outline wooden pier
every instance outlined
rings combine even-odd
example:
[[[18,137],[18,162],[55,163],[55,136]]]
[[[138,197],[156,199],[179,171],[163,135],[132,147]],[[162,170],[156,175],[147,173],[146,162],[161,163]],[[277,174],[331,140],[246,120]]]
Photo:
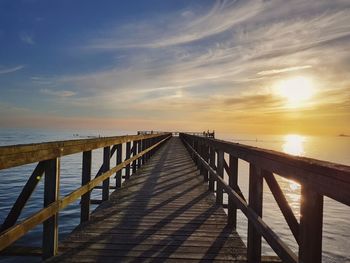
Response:
[[[179,138],[173,138],[162,147],[148,163],[126,182],[120,190],[112,194],[110,200],[101,205],[91,217],[89,222],[76,230],[59,246],[63,253],[53,260],[59,262],[139,262],[143,261],[162,262],[166,260],[176,262],[183,260],[187,262],[209,262],[216,260],[231,262],[246,262],[246,250],[245,246],[234,229],[227,226],[227,218],[222,206],[216,204],[214,196],[208,189],[193,162]]]
[[[281,262],[322,262],[322,244],[323,195],[350,206],[350,167],[306,158],[294,157],[285,154],[218,140],[208,133],[177,133],[139,132],[138,135],[113,137],[0,147],[0,170],[31,163],[38,163],[2,225],[0,232],[0,250],[2,255],[27,255],[40,254],[45,260],[55,262],[180,262]],[[299,253],[295,254],[262,219],[264,179],[270,189],[299,247]],[[63,197],[59,196],[60,174],[60,157],[82,152],[82,166],[81,187]],[[81,223],[62,243],[58,243],[58,212],[77,199],[81,200]],[[301,184],[301,217],[296,219],[276,179],[276,175],[291,179]],[[17,222],[23,208],[43,176],[44,178],[44,208],[22,221]],[[43,224],[43,239],[42,248],[18,247],[12,244],[38,224]],[[238,184],[238,159],[246,160],[250,165],[248,198],[243,195]],[[247,247],[243,242],[236,231],[238,208],[248,219]],[[94,178],[91,173],[92,151],[103,147],[103,159],[101,167]],[[267,241],[279,258],[261,256],[261,237]],[[102,189],[101,200],[91,200],[90,196],[93,189]],[[100,203],[94,212],[90,213],[90,203]],[[115,185],[110,184],[110,176],[116,176]],[[113,155],[116,161],[113,168],[110,161]],[[227,195],[228,203],[223,204],[223,195]]]

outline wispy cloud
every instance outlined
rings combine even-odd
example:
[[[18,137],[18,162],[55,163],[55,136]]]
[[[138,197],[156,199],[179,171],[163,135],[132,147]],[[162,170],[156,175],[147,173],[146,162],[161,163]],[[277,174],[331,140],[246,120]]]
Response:
[[[24,68],[24,65],[19,65],[19,66],[8,68],[0,67],[0,74],[5,74],[15,72],[20,70]]]
[[[55,90],[45,89],[41,89],[40,92],[44,94],[60,97],[71,97],[77,94],[76,93],[76,92],[71,91],[67,90]]]
[[[304,66],[299,66],[284,68],[278,69],[274,69],[262,71],[257,73],[259,75],[263,75],[261,76],[276,74],[288,72],[301,70],[303,69],[307,69],[313,67],[310,65],[306,65]]]
[[[160,48],[190,43],[212,37],[228,30],[242,22],[253,17],[263,9],[263,4],[259,2],[248,4],[240,3],[237,1],[216,1],[211,9],[205,10],[198,8],[197,13],[192,10],[187,10],[174,13],[166,16],[159,16],[157,21],[153,20],[154,24],[150,25],[148,21],[142,21],[119,26],[113,31],[109,32],[109,37],[93,39],[87,48],[102,49],[141,48]],[[121,39],[117,37],[121,35],[126,36],[126,38]]]
[[[25,32],[21,32],[19,35],[20,40],[25,43],[30,45],[34,45],[35,43],[33,35],[29,34]]]

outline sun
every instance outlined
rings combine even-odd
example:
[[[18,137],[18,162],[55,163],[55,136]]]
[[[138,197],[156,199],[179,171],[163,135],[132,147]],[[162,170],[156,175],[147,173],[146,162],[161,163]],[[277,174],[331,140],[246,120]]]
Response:
[[[293,108],[302,106],[308,101],[312,98],[315,92],[313,82],[311,78],[300,76],[291,78],[279,81],[276,85],[276,91],[278,95],[286,99],[288,108],[289,107]]]

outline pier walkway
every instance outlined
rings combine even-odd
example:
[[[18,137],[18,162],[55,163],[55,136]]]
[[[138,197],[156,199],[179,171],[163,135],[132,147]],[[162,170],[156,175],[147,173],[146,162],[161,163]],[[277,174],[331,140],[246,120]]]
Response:
[[[0,256],[40,256],[48,262],[211,262],[246,262],[250,263],[271,262],[300,263],[321,263],[324,204],[324,196],[350,207],[350,166],[290,155],[283,153],[215,139],[215,133],[200,133],[156,132],[150,131],[132,135],[61,141],[0,147],[0,171],[8,169],[31,164],[36,164],[30,176],[23,175],[24,185],[11,209],[0,207],[8,213],[0,226]],[[268,225],[263,216],[264,186],[271,193],[298,248],[297,253]],[[65,186],[60,178],[61,158],[73,154],[81,154],[81,182],[76,189],[65,195],[60,195],[60,188]],[[59,243],[59,212],[79,200],[80,207],[80,224],[66,239]],[[292,180],[300,185],[300,212],[296,215],[280,185],[281,178]],[[40,182],[44,181],[42,185],[44,206],[25,218],[20,215]],[[22,246],[17,241],[39,225],[43,225],[42,246],[33,247],[30,243]],[[240,223],[236,218],[239,209],[248,221],[246,246],[235,230]],[[103,152],[100,168],[96,174],[92,174],[93,155]],[[277,256],[264,256],[262,249],[263,237]],[[243,194],[238,179],[240,175],[249,181],[247,193]],[[242,160],[249,164],[248,173],[242,173],[239,169]],[[100,204],[91,214],[90,204]],[[99,190],[98,194],[91,200],[91,191]]]
[[[112,194],[109,201],[103,203],[91,216],[90,220],[77,229],[60,245],[59,256],[53,259],[54,262],[142,262],[162,262],[166,261],[171,262],[209,262],[216,260],[223,262],[246,262],[246,248],[236,231],[227,226],[227,217],[221,205],[216,204],[214,194],[209,191],[207,186],[186,149],[178,137],[173,137],[166,144],[162,146],[152,158],[117,191]]]

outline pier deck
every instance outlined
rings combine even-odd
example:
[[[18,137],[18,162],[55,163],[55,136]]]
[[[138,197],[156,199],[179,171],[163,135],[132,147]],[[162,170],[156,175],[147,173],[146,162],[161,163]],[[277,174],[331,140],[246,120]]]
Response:
[[[51,261],[84,262],[138,262],[143,261],[150,262],[177,261],[192,262],[208,262],[215,261],[246,262],[246,247],[234,229],[227,227],[227,217],[221,205],[216,205],[213,193],[208,190],[208,185],[204,181],[193,161],[178,137],[173,137],[132,177],[122,187],[112,194],[109,201],[102,203],[91,216],[91,220],[76,229],[60,246],[60,253]]]

